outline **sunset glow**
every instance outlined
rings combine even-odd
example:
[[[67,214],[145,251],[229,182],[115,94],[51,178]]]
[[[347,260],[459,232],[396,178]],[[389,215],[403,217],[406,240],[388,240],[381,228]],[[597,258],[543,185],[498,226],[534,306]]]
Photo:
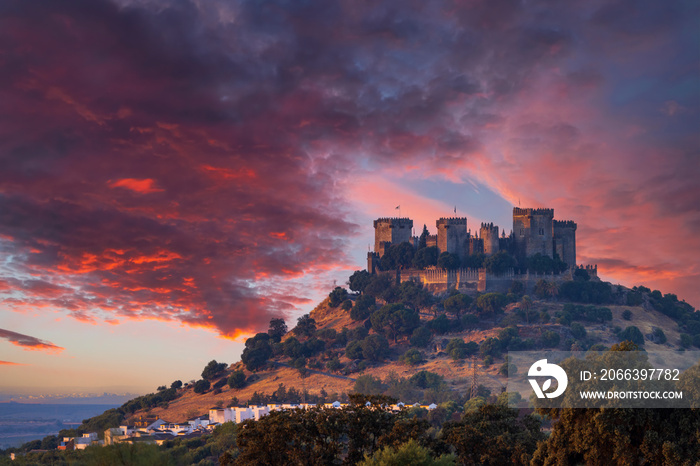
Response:
[[[374,242],[371,220],[383,216],[411,216],[418,235],[424,223],[435,234],[435,219],[458,212],[473,231],[481,221],[492,221],[510,233],[512,206],[554,208],[556,218],[575,220],[579,264],[597,264],[600,276],[616,284],[649,286],[700,307],[700,117],[697,6],[648,1],[524,3],[514,1],[434,2],[301,2],[85,0],[9,1],[0,5],[0,159],[0,344],[3,370],[13,370],[13,387],[39,387],[33,367],[72,367],[83,386],[104,386],[101,360],[118,360],[114,374],[139,374],[123,384],[145,391],[175,378],[195,377],[209,359],[238,360],[245,337],[266,330],[271,317],[285,317],[290,326],[354,271],[366,267],[367,244]],[[173,368],[169,355],[184,354],[186,337],[191,355]],[[142,358],[124,349],[132,344],[141,349]]]

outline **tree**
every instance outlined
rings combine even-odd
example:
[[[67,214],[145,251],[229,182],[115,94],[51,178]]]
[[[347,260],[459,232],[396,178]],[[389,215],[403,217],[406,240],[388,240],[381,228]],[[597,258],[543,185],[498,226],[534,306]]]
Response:
[[[605,408],[571,409],[537,407],[537,413],[553,420],[551,433],[539,446],[532,459],[532,465],[583,464],[598,466],[613,464],[688,464],[687,459],[700,457],[700,445],[697,440],[697,434],[700,430],[700,416],[696,409],[632,408]],[[638,351],[638,346],[631,342],[623,342],[612,347],[609,353],[601,355],[591,364],[609,365],[608,359],[619,351]],[[677,387],[681,390],[698,388],[697,377],[687,385],[685,377],[695,368],[691,368],[682,375]],[[639,351],[637,359],[639,368],[650,368],[644,352]],[[560,364],[568,373],[577,366],[575,360],[565,360]],[[623,381],[615,384],[621,392],[625,389]],[[632,381],[631,387],[637,387],[636,382]]]
[[[443,303],[443,305],[446,311],[458,317],[460,314],[468,309],[472,303],[472,298],[465,294],[458,293],[446,299]]]
[[[381,335],[370,335],[361,341],[362,354],[364,358],[373,361],[383,360],[388,355],[389,347],[389,342]]]
[[[423,347],[427,346],[431,339],[432,335],[429,329],[424,326],[420,326],[414,330],[410,338],[410,342],[411,346],[419,347]]]
[[[572,323],[570,328],[573,337],[579,340],[585,338],[587,334],[586,330],[584,326],[578,323]]]
[[[211,360],[205,367],[202,373],[202,378],[210,380],[215,378],[225,370],[229,365],[225,363],[219,363],[215,360]]]
[[[363,293],[365,289],[371,281],[372,275],[366,270],[356,270],[350,277],[348,281],[348,285],[350,289],[355,292]]]
[[[534,290],[535,296],[540,299],[546,299],[549,295],[549,286],[547,281],[543,279],[539,279],[535,285]]]
[[[416,440],[411,439],[397,448],[387,447],[377,451],[372,456],[366,456],[364,460],[357,465],[360,466],[388,466],[401,465],[424,466],[448,466],[456,464],[454,455],[450,454],[444,454],[437,458],[433,457],[429,449],[420,445]]]
[[[288,332],[288,329],[284,319],[278,318],[274,318],[270,320],[268,334],[274,342],[280,342],[282,337]]]
[[[358,321],[367,319],[374,310],[375,308],[376,301],[374,297],[366,294],[358,297],[355,302],[350,314],[351,319]]]
[[[380,268],[383,270],[393,270],[399,268],[409,268],[411,267],[415,251],[414,246],[407,242],[403,242],[398,244],[393,244],[386,250],[384,255],[380,258]]]
[[[400,284],[397,291],[397,295],[398,301],[408,306],[418,309],[428,307],[433,301],[433,295],[428,290],[424,289],[422,284],[411,281],[407,281]]]
[[[237,370],[232,373],[229,377],[227,381],[228,385],[233,389],[239,389],[245,387],[246,383],[246,378],[245,373],[241,370]]]
[[[541,338],[541,342],[544,347],[548,348],[555,347],[559,344],[560,340],[560,334],[554,331],[543,331]]]
[[[482,253],[475,253],[465,257],[462,265],[466,268],[477,269],[482,268],[487,257]]]
[[[437,267],[450,270],[458,269],[461,265],[461,260],[457,254],[446,252],[441,253],[437,261]]]
[[[530,311],[532,307],[533,303],[531,298],[529,296],[525,295],[526,296],[523,296],[519,304],[520,309],[522,310],[526,319],[527,324],[529,325],[530,321],[531,314]],[[520,282],[516,282],[514,283],[518,283]]]
[[[254,371],[264,366],[272,355],[272,349],[270,343],[270,336],[266,333],[258,333],[257,335],[246,340],[245,346],[246,346],[241,356],[241,360],[249,371]]]
[[[416,249],[420,250],[427,247],[427,241],[429,234],[429,232],[425,223],[421,234],[419,238],[418,248]]]
[[[372,276],[369,284],[365,287],[364,294],[366,294],[375,297],[375,298],[383,296],[386,292],[392,288],[392,283],[388,275],[384,274],[378,274]]]
[[[431,372],[426,370],[423,370],[413,375],[409,380],[409,383],[413,384],[413,385],[422,389],[436,389],[440,388],[445,385],[444,377],[436,373]]]
[[[176,381],[172,382],[171,387],[173,389],[177,389],[181,388],[183,384],[181,380],[174,380]]]
[[[388,338],[392,338],[396,342],[399,336],[411,334],[420,324],[420,318],[417,312],[407,308],[401,304],[387,304],[373,314],[370,319],[374,330],[383,334]]]
[[[341,287],[335,287],[333,291],[329,295],[329,306],[333,308],[337,307],[348,298],[348,293],[346,289]]]
[[[628,326],[627,328],[618,334],[618,339],[621,341],[630,341],[640,346],[644,345],[644,337],[641,331],[635,326]]]
[[[506,302],[506,296],[500,293],[487,293],[478,297],[476,301],[476,305],[479,315],[484,316],[484,315],[500,313]]]
[[[655,327],[652,333],[654,342],[660,344],[664,344],[667,342],[667,338],[665,334],[661,328]]]
[[[200,379],[202,380],[197,381],[194,386],[194,392],[198,394],[200,394],[204,393],[209,390],[211,385],[209,381],[205,379]]]
[[[297,336],[304,337],[310,337],[314,335],[316,331],[316,322],[308,313],[298,318],[296,327],[294,328],[294,332]]]
[[[509,408],[501,404],[485,404],[472,411],[465,412],[461,422],[447,422],[443,428],[444,439],[455,448],[460,464],[500,465],[504,464],[527,465],[539,442],[544,439],[544,434],[540,432],[540,422],[531,415],[519,416],[518,410]]]
[[[430,266],[437,266],[438,260],[439,251],[437,247],[432,246],[419,249],[416,252],[413,259],[412,264],[414,268],[423,269]]]
[[[404,354],[401,359],[405,364],[411,365],[415,365],[420,364],[423,360],[423,356],[421,352],[416,349],[409,349]]]
[[[444,313],[443,313],[427,323],[428,327],[437,334],[442,334],[447,333],[450,329],[451,325],[450,321]]]
[[[298,339],[294,337],[288,337],[283,344],[283,354],[287,357],[294,359],[298,358],[304,355],[304,346],[300,343]]]
[[[354,385],[353,392],[355,393],[367,395],[377,395],[381,394],[384,390],[384,386],[379,378],[375,377],[371,375],[361,375],[357,377]]]
[[[489,273],[496,274],[502,274],[515,267],[516,266],[516,262],[515,258],[505,251],[500,251],[484,260],[484,267]]]
[[[345,352],[347,358],[352,359],[363,359],[363,353],[362,346],[360,341],[351,341],[347,346]]]

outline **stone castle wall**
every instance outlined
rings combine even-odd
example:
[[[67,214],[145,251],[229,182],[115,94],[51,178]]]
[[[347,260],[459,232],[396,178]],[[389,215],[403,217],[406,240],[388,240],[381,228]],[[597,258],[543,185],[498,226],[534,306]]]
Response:
[[[527,293],[532,293],[535,285],[540,279],[560,282],[572,279],[571,270],[558,274],[544,274],[528,273],[516,274],[512,269],[505,273],[497,275],[488,273],[485,269],[465,269],[449,270],[432,268],[423,270],[411,269],[402,269],[397,271],[384,272],[388,274],[395,273],[397,282],[401,283],[411,281],[422,284],[425,288],[434,293],[442,293],[452,289],[467,293],[480,292],[496,292],[507,293],[514,281],[519,281],[523,283]]]

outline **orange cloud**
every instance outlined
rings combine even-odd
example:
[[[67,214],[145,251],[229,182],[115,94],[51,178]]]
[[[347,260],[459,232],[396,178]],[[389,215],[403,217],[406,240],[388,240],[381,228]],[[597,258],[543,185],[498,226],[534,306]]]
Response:
[[[5,365],[18,366],[22,366],[27,364],[16,363],[14,362],[4,361],[0,360],[0,365]]]
[[[155,187],[155,181],[149,178],[145,179],[125,178],[108,183],[113,188],[120,187],[125,188],[141,194],[146,194],[165,191],[162,189]]]
[[[0,329],[0,338],[3,338],[9,341],[9,342],[26,350],[31,350],[46,351],[52,353],[59,353],[65,349],[50,342],[44,341],[34,337],[3,329]]]

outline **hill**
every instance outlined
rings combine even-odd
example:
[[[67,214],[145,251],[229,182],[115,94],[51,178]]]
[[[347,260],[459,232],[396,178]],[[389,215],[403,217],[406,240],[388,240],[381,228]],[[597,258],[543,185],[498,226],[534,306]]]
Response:
[[[694,343],[700,347],[700,318],[693,308],[673,296],[639,287],[631,289],[598,281],[586,281],[556,288],[544,283],[533,297],[525,296],[516,289],[507,294],[489,293],[478,296],[469,296],[453,291],[436,297],[411,282],[400,285],[367,286],[356,295],[337,288],[308,315],[300,318],[297,326],[277,340],[264,333],[249,339],[241,361],[210,377],[210,388],[196,394],[194,380],[177,390],[177,398],[149,405],[127,414],[128,419],[149,414],[176,423],[207,412],[209,408],[268,401],[291,402],[310,402],[342,400],[355,389],[392,395],[406,402],[426,402],[463,401],[468,399],[475,376],[482,395],[498,395],[507,381],[501,371],[506,351],[548,348],[565,350],[609,347],[624,339],[635,339],[648,350],[683,350]],[[246,385],[233,389],[226,381],[235,372],[243,373]]]

